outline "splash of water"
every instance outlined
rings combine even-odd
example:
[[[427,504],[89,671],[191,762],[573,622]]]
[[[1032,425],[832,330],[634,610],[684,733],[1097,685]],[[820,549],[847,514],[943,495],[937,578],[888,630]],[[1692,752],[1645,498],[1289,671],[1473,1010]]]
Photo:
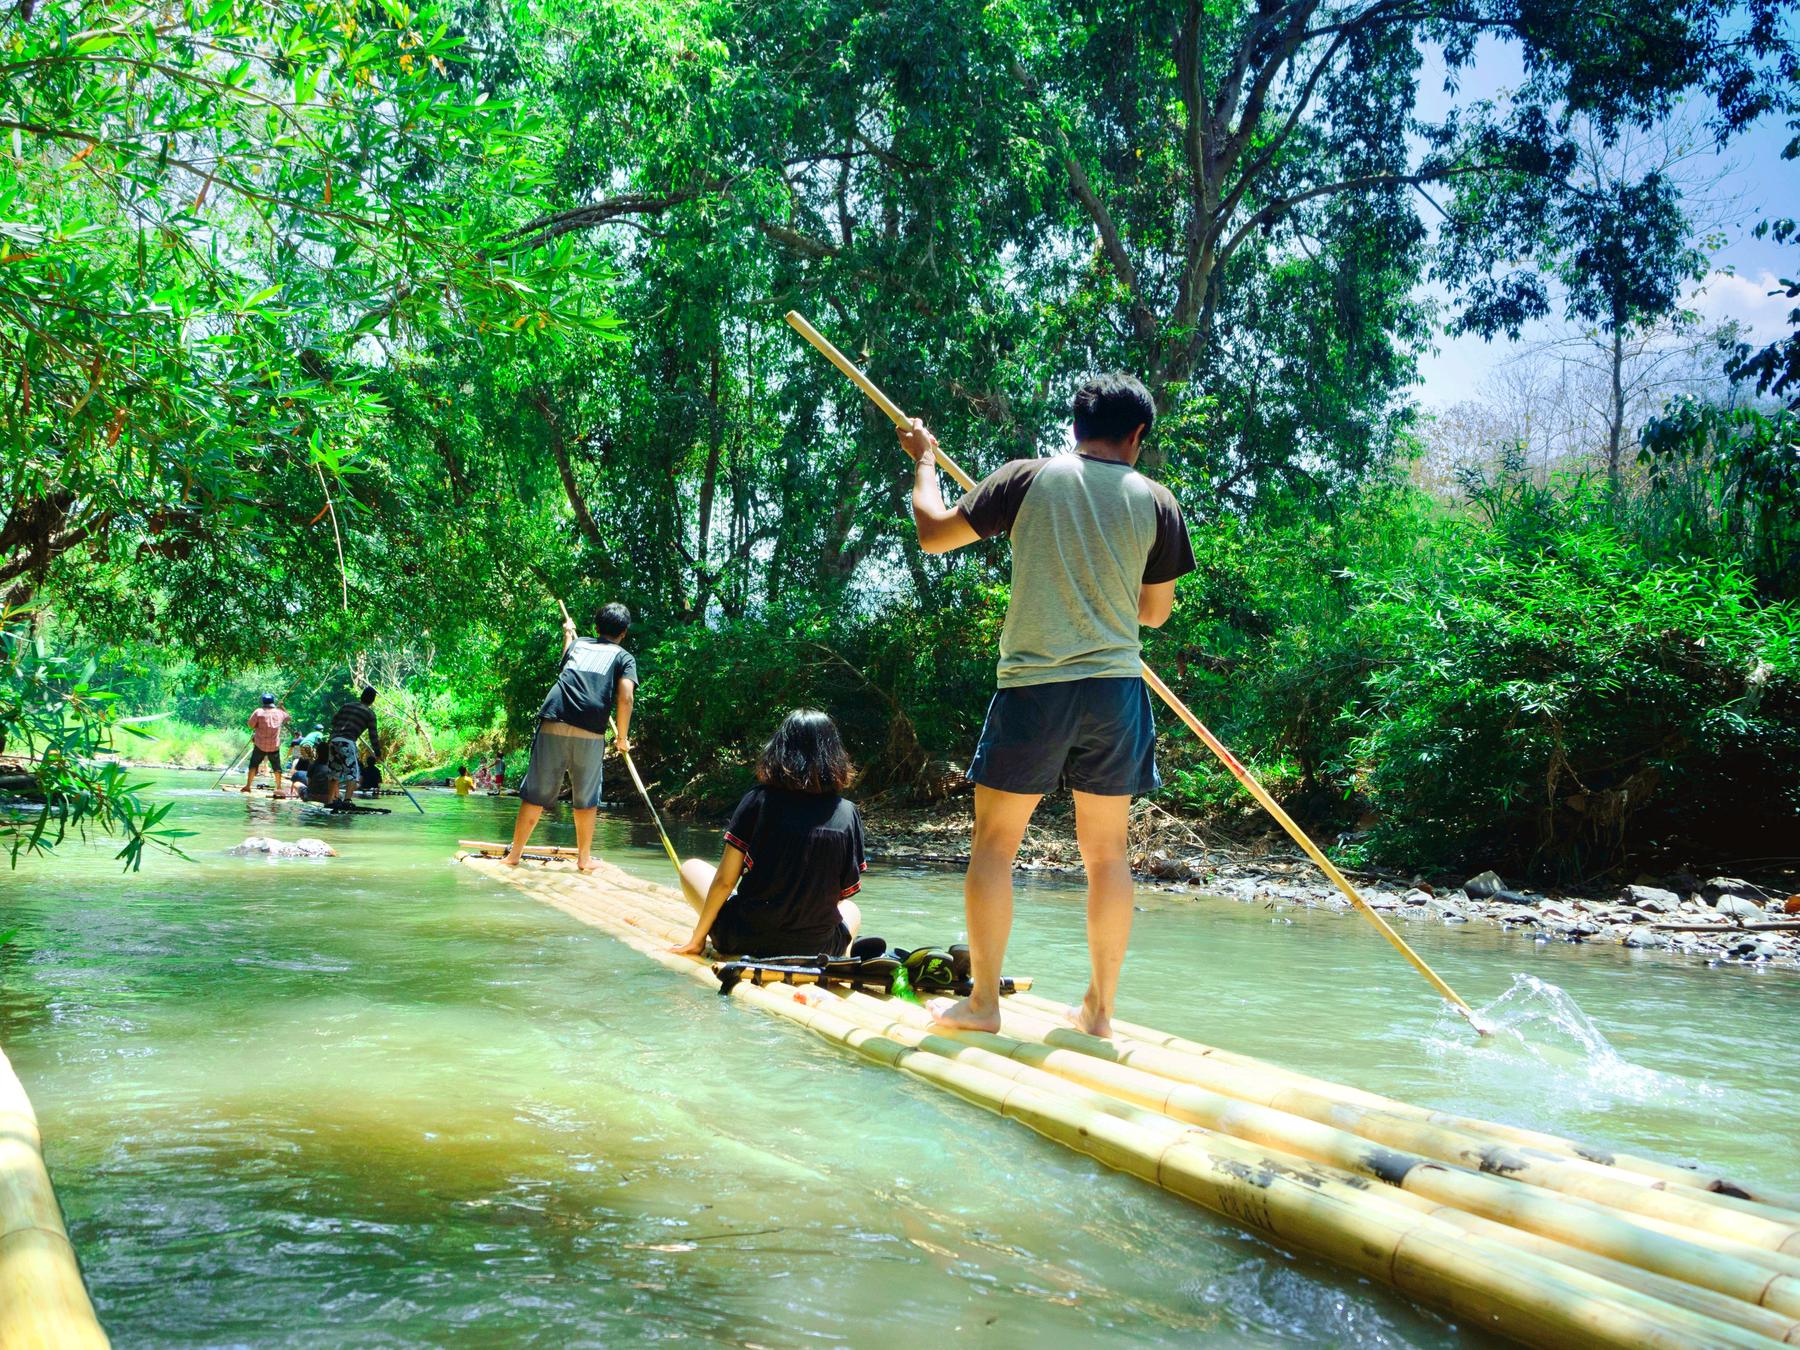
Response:
[[[1531,974],[1518,973],[1507,991],[1475,1013],[1478,1024],[1490,1033],[1477,1043],[1489,1056],[1487,1070],[1514,1079],[1524,1072],[1565,1104],[1593,1109],[1616,1103],[1658,1102],[1668,1106],[1684,1098],[1714,1095],[1716,1090],[1685,1078],[1632,1063],[1620,1053],[1568,992]],[[1458,1018],[1456,1031],[1433,1038],[1439,1052],[1471,1045]]]

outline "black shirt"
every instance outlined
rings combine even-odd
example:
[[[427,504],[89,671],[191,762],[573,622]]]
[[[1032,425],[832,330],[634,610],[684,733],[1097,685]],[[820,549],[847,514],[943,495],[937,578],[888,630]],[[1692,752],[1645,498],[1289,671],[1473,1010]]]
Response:
[[[741,798],[726,827],[725,841],[745,854],[745,868],[730,903],[734,922],[765,932],[778,931],[794,940],[784,951],[820,951],[840,922],[839,901],[857,893],[865,866],[862,824],[856,805],[835,794],[815,794],[758,786]]]
[[[376,729],[376,717],[369,706],[359,701],[342,705],[332,720],[330,735],[334,738],[344,738],[354,741],[361,737],[365,732],[373,734]]]
[[[578,727],[598,735],[605,735],[619,679],[631,680],[635,684],[638,678],[635,657],[615,642],[577,637],[564,654],[558,680],[547,696],[539,714],[541,720],[555,721]]]

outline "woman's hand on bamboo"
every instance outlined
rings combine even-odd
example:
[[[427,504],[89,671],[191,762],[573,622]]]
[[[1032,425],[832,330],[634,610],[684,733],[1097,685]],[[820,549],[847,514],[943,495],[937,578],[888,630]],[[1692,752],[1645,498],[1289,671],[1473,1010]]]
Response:
[[[670,948],[672,954],[697,957],[703,954],[706,941],[706,934],[702,933],[691,938],[685,943]]]

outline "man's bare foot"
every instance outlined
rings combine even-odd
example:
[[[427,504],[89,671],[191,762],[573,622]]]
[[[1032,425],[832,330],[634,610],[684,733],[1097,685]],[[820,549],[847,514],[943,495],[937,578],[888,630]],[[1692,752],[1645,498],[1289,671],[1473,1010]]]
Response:
[[[577,866],[580,872],[585,873],[595,872],[600,870],[601,865],[600,860],[590,859],[584,860],[578,860]]]
[[[251,793],[252,788],[247,785],[239,789],[240,793],[247,794]]]
[[[520,865],[522,858],[522,854],[513,853],[510,849],[500,860],[501,864],[504,866],[515,868]]]
[[[945,999],[932,1000],[926,1006],[934,1022],[949,1028],[994,1033],[1000,1030],[1001,1020],[998,1008],[984,1011],[976,1008],[972,999],[965,998],[953,1001]]]
[[[1099,1039],[1111,1039],[1110,1011],[1098,1010],[1091,992],[1080,1005],[1071,1006],[1066,1013],[1067,1020],[1076,1030]]]

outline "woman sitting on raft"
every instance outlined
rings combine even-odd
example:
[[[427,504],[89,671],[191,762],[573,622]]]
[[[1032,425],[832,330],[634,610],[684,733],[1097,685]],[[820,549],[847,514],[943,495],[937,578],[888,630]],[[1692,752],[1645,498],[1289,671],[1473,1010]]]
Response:
[[[756,770],[759,785],[744,795],[728,821],[719,867],[692,858],[681,865],[682,890],[699,915],[692,936],[676,953],[701,956],[709,937],[720,954],[756,957],[824,953],[835,957],[846,952],[860,925],[860,910],[849,898],[858,890],[865,863],[861,817],[855,805],[840,795],[855,775],[835,724],[822,711],[803,709],[791,712],[765,746]]]

